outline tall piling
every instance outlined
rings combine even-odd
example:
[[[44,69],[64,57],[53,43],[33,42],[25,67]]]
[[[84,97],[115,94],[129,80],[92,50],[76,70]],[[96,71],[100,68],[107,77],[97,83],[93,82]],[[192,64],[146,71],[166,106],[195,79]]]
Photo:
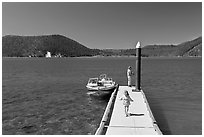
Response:
[[[139,40],[138,43],[136,45],[136,73],[137,71],[136,76],[136,91],[140,91],[141,89],[141,46]]]

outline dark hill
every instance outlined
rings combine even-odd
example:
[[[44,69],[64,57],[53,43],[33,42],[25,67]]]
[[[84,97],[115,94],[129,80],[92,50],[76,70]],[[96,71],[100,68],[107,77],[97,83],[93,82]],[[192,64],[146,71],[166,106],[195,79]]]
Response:
[[[99,55],[102,56],[136,56],[135,49],[104,49],[106,50],[92,49],[88,48],[77,42],[61,35],[56,35],[34,36],[19,36],[7,35],[2,38],[2,53],[3,57],[26,57],[30,56],[35,57],[44,57],[47,52],[47,51],[51,52],[52,56],[61,55],[65,57],[70,57],[91,56]],[[163,56],[167,56],[171,57],[176,56],[202,56],[202,37],[199,37],[199,38],[176,45],[149,45],[142,48],[142,56],[144,57]]]
[[[142,48],[142,56],[145,57],[156,57],[167,56],[171,57],[178,56],[202,56],[202,37],[199,37],[199,38],[176,45],[148,45]],[[104,51],[102,52],[104,56],[113,56],[111,55],[120,56],[135,56],[136,54],[136,53],[135,49],[117,49],[119,50],[113,49],[106,49],[101,51]]]
[[[142,47],[142,52],[143,56],[202,56],[202,37],[199,37],[193,40],[189,41],[176,45],[153,45],[145,46],[143,49]]]
[[[151,56],[174,56],[176,51],[176,46],[174,45],[150,45],[148,46],[144,46],[146,47],[142,48],[142,55],[144,56],[148,56],[146,57]]]
[[[185,42],[178,45],[177,46],[177,50],[176,55],[179,56],[201,56],[202,54],[202,37],[201,37],[194,39],[195,40]]]
[[[7,35],[2,38],[2,53],[3,57],[26,57],[30,56],[39,57],[44,57],[48,50],[53,55],[59,55],[59,54],[65,57],[70,57],[87,56],[91,56],[98,55],[100,51],[101,50],[94,49],[90,49],[75,41],[61,35],[55,35],[35,36],[21,36]]]

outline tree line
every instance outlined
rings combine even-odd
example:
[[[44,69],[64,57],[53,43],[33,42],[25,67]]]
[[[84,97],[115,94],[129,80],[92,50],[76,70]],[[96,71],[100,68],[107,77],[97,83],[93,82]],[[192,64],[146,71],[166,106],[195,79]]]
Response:
[[[91,49],[71,39],[61,35],[54,35],[32,36],[21,36],[7,35],[2,38],[2,53],[3,57],[44,57],[47,52],[47,51],[51,52],[52,56],[57,56],[59,55],[63,57],[71,57],[92,56],[136,56],[135,49],[108,49],[104,50],[98,49]],[[161,56],[202,56],[202,37],[199,37],[199,38],[176,45],[148,45],[142,48],[142,56],[144,57]]]

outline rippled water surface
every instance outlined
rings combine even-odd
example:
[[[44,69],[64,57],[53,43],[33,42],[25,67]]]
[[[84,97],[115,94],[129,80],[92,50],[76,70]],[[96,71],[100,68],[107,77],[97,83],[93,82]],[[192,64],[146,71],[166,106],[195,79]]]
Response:
[[[99,125],[108,100],[108,96],[95,96],[88,94],[85,86],[89,77],[97,77],[100,73],[105,73],[112,77],[115,81],[121,85],[126,85],[126,69],[130,64],[135,71],[135,59],[131,57],[123,57],[119,58],[53,58],[49,59],[43,58],[2,58],[2,124],[3,134],[68,134],[81,135],[94,134]],[[189,134],[202,134],[202,58],[144,58],[142,61],[142,88],[146,95],[154,116],[160,128],[164,134],[184,135]]]

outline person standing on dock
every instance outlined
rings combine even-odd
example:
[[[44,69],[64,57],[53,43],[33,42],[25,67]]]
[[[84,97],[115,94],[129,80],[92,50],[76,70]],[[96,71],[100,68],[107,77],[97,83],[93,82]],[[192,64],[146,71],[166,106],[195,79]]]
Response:
[[[126,117],[130,115],[128,113],[129,109],[130,101],[132,101],[133,103],[133,101],[129,95],[128,91],[126,90],[125,89],[124,94],[121,98],[120,96],[120,100],[123,100],[123,104],[124,106]]]
[[[127,70],[127,74],[128,86],[131,87],[131,76],[134,75],[134,74],[131,69],[131,66],[129,66]]]

